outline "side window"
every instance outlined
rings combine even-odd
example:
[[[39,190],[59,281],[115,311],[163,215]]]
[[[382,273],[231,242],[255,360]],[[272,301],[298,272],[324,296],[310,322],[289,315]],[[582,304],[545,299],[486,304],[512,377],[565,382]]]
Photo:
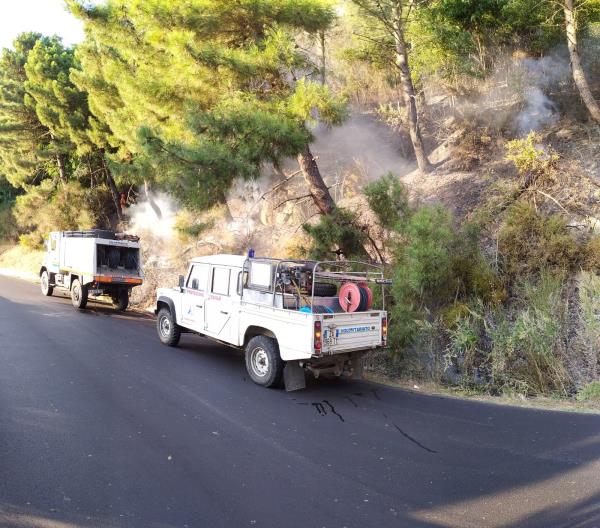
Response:
[[[192,289],[201,291],[205,291],[207,283],[208,275],[208,271],[209,267],[208,264],[194,264],[191,271],[187,281],[186,287]]]
[[[226,268],[213,268],[212,285],[211,292],[220,295],[229,296],[230,276],[230,269]]]
[[[271,263],[254,261],[251,264],[249,276],[249,287],[255,289],[266,291],[270,290],[271,288],[273,277],[273,269]]]
[[[51,251],[55,251],[56,250],[57,244],[56,238],[52,238],[51,241]]]
[[[243,288],[247,287],[249,274],[248,271],[240,271],[237,276],[237,287],[236,285],[237,291],[237,295],[242,296],[243,290]]]

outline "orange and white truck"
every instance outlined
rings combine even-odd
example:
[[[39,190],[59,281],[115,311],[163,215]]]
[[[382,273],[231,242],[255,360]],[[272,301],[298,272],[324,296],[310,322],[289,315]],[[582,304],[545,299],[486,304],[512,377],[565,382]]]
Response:
[[[122,311],[127,309],[131,289],[143,283],[139,238],[132,235],[103,230],[91,230],[87,231],[67,231],[51,232],[46,242],[46,255],[39,272],[42,294],[51,297],[55,288],[61,288],[70,292],[73,305],[79,309],[84,309],[90,297],[95,298],[106,296],[110,298],[117,309]]]

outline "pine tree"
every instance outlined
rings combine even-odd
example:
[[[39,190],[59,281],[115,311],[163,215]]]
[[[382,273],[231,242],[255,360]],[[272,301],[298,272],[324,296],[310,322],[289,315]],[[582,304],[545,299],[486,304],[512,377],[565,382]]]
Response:
[[[394,65],[406,112],[406,121],[419,169],[423,172],[430,172],[433,168],[429,161],[423,141],[417,106],[417,98],[409,64],[408,47],[405,36],[409,17],[413,14],[417,7],[412,0],[351,0],[358,8],[361,15],[368,23],[369,35],[364,36],[380,51],[389,58]]]
[[[4,48],[0,62],[0,171],[13,186],[19,186],[43,179],[49,175],[60,173],[61,178],[66,178],[65,171],[61,169],[62,162],[59,150],[48,128],[41,123],[36,113],[34,106],[25,89],[26,78],[25,65],[30,52],[42,36],[35,33],[25,33],[16,38],[13,50]],[[52,165],[49,160],[54,160],[56,164]]]
[[[205,205],[222,199],[234,179],[257,177],[265,162],[276,163],[284,157],[300,155],[302,160],[313,160],[308,146],[312,138],[307,122],[314,118],[333,124],[340,122],[344,115],[345,104],[332,96],[327,89],[305,78],[313,67],[296,45],[293,36],[299,32],[316,33],[330,26],[334,13],[326,0],[243,0],[233,3],[220,0],[193,0],[188,2],[113,0],[92,8],[71,0],[71,9],[85,21],[88,38],[78,51],[83,71],[72,76],[80,90],[88,92],[91,111],[102,122],[107,123],[104,139],[114,148],[130,173],[148,175],[190,204]],[[320,175],[305,164],[308,187],[322,213],[327,212],[335,205]]]
[[[121,210],[117,188],[104,159],[103,146],[94,144],[94,134],[90,130],[90,113],[87,101],[87,94],[76,87],[70,79],[71,70],[78,68],[74,49],[65,47],[59,37],[39,39],[29,54],[25,67],[26,77],[25,88],[41,123],[48,128],[61,151],[60,156],[66,159],[67,155],[85,157],[93,169],[102,172],[111,192],[117,215],[120,220]]]

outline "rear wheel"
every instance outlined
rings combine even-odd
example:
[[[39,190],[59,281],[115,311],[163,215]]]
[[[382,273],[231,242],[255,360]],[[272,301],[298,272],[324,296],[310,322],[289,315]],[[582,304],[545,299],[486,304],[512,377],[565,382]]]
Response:
[[[278,344],[274,339],[264,336],[255,336],[247,343],[245,356],[247,371],[253,381],[258,384],[265,387],[272,387],[280,384],[283,376],[284,363],[280,356]]]
[[[124,311],[128,308],[129,302],[129,291],[126,289],[122,289],[112,296],[113,303],[115,307],[118,311]]]
[[[50,285],[50,277],[49,273],[45,270],[44,270],[40,278],[40,282],[42,294],[45,296],[52,296],[54,287]]]
[[[181,335],[181,329],[177,324],[174,316],[168,308],[163,307],[159,310],[157,318],[157,329],[160,340],[162,343],[168,346],[174,347],[178,345]]]
[[[85,309],[88,299],[88,288],[86,285],[82,285],[78,279],[76,279],[72,282],[71,289],[71,295],[72,303],[75,308],[81,309]]]

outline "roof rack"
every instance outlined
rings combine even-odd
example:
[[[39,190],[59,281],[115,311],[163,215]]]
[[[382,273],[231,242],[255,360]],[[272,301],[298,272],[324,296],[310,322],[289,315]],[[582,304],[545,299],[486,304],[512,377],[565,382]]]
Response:
[[[139,241],[139,237],[137,236],[124,233],[118,233],[113,231],[97,229],[92,230],[72,231],[64,231],[62,236],[77,238],[75,237],[84,238],[100,238],[110,240],[126,240],[135,242]]]

